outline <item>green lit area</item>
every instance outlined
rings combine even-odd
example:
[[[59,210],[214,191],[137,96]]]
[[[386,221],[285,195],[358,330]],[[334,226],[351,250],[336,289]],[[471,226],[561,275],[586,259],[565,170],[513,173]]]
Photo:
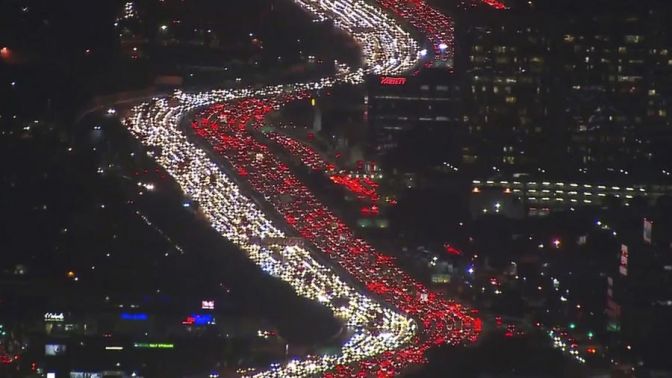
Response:
[[[609,322],[607,326],[607,331],[612,332],[620,332],[621,328],[619,323],[615,322]]]
[[[174,348],[174,344],[170,343],[134,343],[134,347],[136,348],[143,349],[172,349]]]
[[[369,218],[361,218],[357,220],[357,225],[362,228],[371,228],[375,227],[380,228],[387,228],[389,225],[389,220],[384,218],[377,218],[373,220]]]

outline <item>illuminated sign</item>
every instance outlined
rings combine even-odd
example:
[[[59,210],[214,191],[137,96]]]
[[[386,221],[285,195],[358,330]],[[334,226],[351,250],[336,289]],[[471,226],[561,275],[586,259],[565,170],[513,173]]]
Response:
[[[148,315],[144,313],[121,313],[120,315],[121,319],[126,320],[146,320],[148,319]]]
[[[462,255],[462,251],[454,247],[447,243],[446,242],[443,246],[447,254],[459,256]]]
[[[66,353],[66,345],[58,344],[46,344],[45,347],[45,355],[48,356],[53,356],[62,355]]]
[[[643,224],[643,239],[647,244],[651,244],[652,242],[652,228],[653,222],[645,218],[644,217]]]
[[[215,306],[215,301],[213,300],[203,300],[201,303],[201,308],[203,309],[210,310],[214,310]]]
[[[50,313],[50,312],[44,314],[44,321],[49,322],[63,322],[64,320],[64,314],[62,313]]]
[[[432,283],[439,284],[445,284],[450,283],[451,279],[451,275],[438,273],[437,274],[433,274],[431,275],[431,279]]]
[[[143,349],[172,349],[174,348],[174,344],[170,343],[134,343],[134,347],[136,348]]]
[[[213,316],[209,314],[193,314],[186,317],[182,322],[183,325],[193,325],[197,326],[210,325],[214,325],[215,321]]]
[[[629,256],[628,247],[624,244],[621,245],[620,262],[619,271],[621,275],[626,276],[628,275],[628,258]]]
[[[609,322],[607,325],[607,331],[610,332],[620,332],[621,328],[619,323],[617,322]]]
[[[406,83],[407,79],[404,77],[380,76],[380,84],[383,85],[403,85]]]

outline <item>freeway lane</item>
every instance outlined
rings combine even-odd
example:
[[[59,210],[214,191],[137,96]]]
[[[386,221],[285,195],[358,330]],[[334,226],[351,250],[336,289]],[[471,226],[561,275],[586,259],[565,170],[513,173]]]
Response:
[[[409,365],[423,362],[425,351],[433,345],[474,341],[480,330],[480,322],[467,315],[461,306],[439,298],[396,266],[390,259],[357,237],[292,174],[286,165],[272,155],[266,145],[255,139],[248,129],[249,124],[260,125],[266,113],[286,103],[335,85],[363,83],[363,73],[386,74],[401,74],[422,64],[425,55],[416,40],[380,8],[360,0],[293,0],[319,20],[332,20],[336,26],[347,32],[360,45],[363,55],[363,68],[354,69],[337,63],[337,74],[314,82],[272,86],[259,89],[216,90],[191,94],[177,92],[171,97],[152,100],[134,107],[125,120],[127,127],[148,149],[148,153],[174,178],[185,194],[198,202],[200,210],[222,236],[232,241],[266,272],[289,283],[299,294],[329,307],[354,332],[338,355],[310,356],[262,371],[239,371],[241,375],[264,377],[289,377],[322,375],[332,377],[368,376],[392,377]],[[442,15],[440,30],[431,30],[417,18],[410,5],[397,2],[379,2],[427,34],[440,51],[452,46],[452,26]],[[206,121],[193,123],[197,135],[210,143],[214,151],[234,168],[234,172],[227,171],[187,137],[179,125],[184,117],[197,110]],[[284,225],[278,225],[253,198],[252,193],[244,193],[236,182],[243,179],[284,217]],[[313,253],[321,253],[334,261],[367,290],[358,290],[315,257]],[[317,250],[287,241],[284,227],[291,227],[312,244]],[[421,9],[431,9],[419,1],[413,1]],[[429,21],[441,13],[428,11]]]
[[[442,300],[393,264],[389,258],[374,249],[363,240],[355,237],[352,231],[315,198],[313,194],[291,173],[286,165],[271,154],[267,146],[254,139],[247,125],[261,127],[264,114],[290,99],[286,97],[279,100],[274,98],[248,99],[215,105],[201,112],[201,118],[192,124],[195,133],[210,142],[214,150],[227,160],[238,174],[248,181],[254,190],[263,195],[298,233],[347,271],[351,277],[391,305],[418,320],[422,326],[421,338],[401,351],[380,356],[367,364],[367,373],[376,373],[383,367],[386,373],[393,373],[410,364],[422,362],[424,353],[430,346],[445,343],[457,344],[475,339],[477,332],[474,328],[475,320],[466,315],[459,305]],[[358,373],[354,368],[350,373]],[[305,97],[300,94],[296,98]]]
[[[153,147],[153,156],[175,179],[185,193],[200,204],[200,209],[217,231],[240,247],[257,264],[265,271],[288,282],[299,294],[319,302],[328,307],[352,329],[357,331],[344,346],[340,355],[308,356],[300,361],[293,361],[284,366],[271,369],[255,375],[268,377],[307,376],[326,371],[340,365],[344,366],[368,356],[377,355],[407,343],[415,332],[416,326],[413,321],[381,306],[347,285],[331,270],[315,261],[306,250],[298,246],[266,245],[253,239],[282,239],[286,235],[275,227],[251,200],[242,194],[237,187],[203,151],[188,141],[176,126],[182,112],[189,110],[189,106],[179,108],[171,107],[165,99],[159,99],[138,108],[128,122],[132,124],[131,131],[147,145]]]

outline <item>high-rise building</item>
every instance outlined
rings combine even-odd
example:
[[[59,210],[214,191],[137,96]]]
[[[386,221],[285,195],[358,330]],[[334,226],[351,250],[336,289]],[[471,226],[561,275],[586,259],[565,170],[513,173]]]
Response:
[[[669,34],[664,26],[667,14],[650,3],[640,4],[635,8],[616,9],[596,15],[571,17],[561,26],[562,35],[556,36],[556,50],[562,64],[558,75],[566,84],[563,89],[566,100],[566,112],[571,141],[568,151],[579,163],[608,165],[627,164],[628,160],[641,162],[665,159],[668,153],[659,147],[662,141],[670,142],[669,100],[671,95],[670,76],[672,69]]]
[[[466,60],[463,75],[466,81],[463,92],[464,104],[462,111],[463,126],[469,138],[464,141],[463,163],[482,163],[486,165],[517,165],[533,163],[550,152],[544,142],[552,137],[555,130],[547,122],[551,110],[549,60],[547,54],[550,42],[548,36],[539,27],[530,22],[520,23],[504,14],[497,24],[481,23],[461,29],[466,46],[463,53]]]
[[[398,147],[400,139],[405,137],[408,133],[419,128],[440,134],[447,132],[459,121],[459,111],[461,94],[459,86],[454,76],[447,69],[430,69],[408,76],[368,76],[367,81],[368,94],[365,100],[367,106],[366,115],[369,126],[368,138],[369,142],[369,152],[377,157]]]
[[[672,18],[665,2],[647,1],[630,7],[588,4],[583,7],[564,9],[561,2],[524,8],[517,7],[505,12],[469,11],[456,15],[456,39],[454,68],[405,78],[372,77],[369,84],[368,110],[372,151],[381,154],[394,149],[398,143],[398,137],[408,130],[423,130],[432,126],[441,131],[450,130],[454,151],[445,151],[447,155],[457,155],[462,163],[489,169],[493,166],[535,171],[541,167],[553,169],[567,176],[584,167],[649,170],[659,172],[672,162],[672,151],[667,147],[672,141],[672,42],[666,26]]]

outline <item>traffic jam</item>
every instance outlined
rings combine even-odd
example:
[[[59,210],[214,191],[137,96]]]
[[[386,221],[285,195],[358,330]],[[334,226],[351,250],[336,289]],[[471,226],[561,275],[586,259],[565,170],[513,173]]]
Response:
[[[289,102],[308,98],[318,90],[345,84],[354,85],[362,83],[364,73],[395,74],[406,72],[420,64],[423,54],[417,42],[381,9],[359,0],[322,1],[294,0],[320,20],[332,19],[335,25],[349,33],[361,47],[365,61],[364,68],[353,69],[338,63],[336,75],[313,82],[269,86],[264,88],[222,89],[190,94],[179,91],[167,98],[156,98],[134,107],[125,118],[125,125],[145,147],[148,154],[171,176],[217,232],[235,244],[264,271],[290,284],[298,294],[327,306],[353,332],[338,353],[333,355],[310,355],[259,371],[247,368],[241,375],[259,377],[289,377],[321,375],[327,377],[377,376],[388,377],[398,374],[407,366],[424,363],[427,349],[440,344],[461,344],[475,341],[481,329],[481,321],[469,315],[470,311],[458,304],[438,296],[398,267],[393,260],[360,238],[313,194],[269,148],[266,143],[277,143],[298,148],[292,149],[300,160],[315,170],[334,170],[332,166],[308,148],[299,148],[287,136],[258,137],[265,115]],[[331,180],[374,200],[377,194],[355,181],[349,181],[342,176]],[[431,42],[452,46],[451,36],[439,37],[429,34]],[[398,17],[416,17],[412,13],[398,11]],[[420,20],[406,19],[412,25],[420,25]]]

